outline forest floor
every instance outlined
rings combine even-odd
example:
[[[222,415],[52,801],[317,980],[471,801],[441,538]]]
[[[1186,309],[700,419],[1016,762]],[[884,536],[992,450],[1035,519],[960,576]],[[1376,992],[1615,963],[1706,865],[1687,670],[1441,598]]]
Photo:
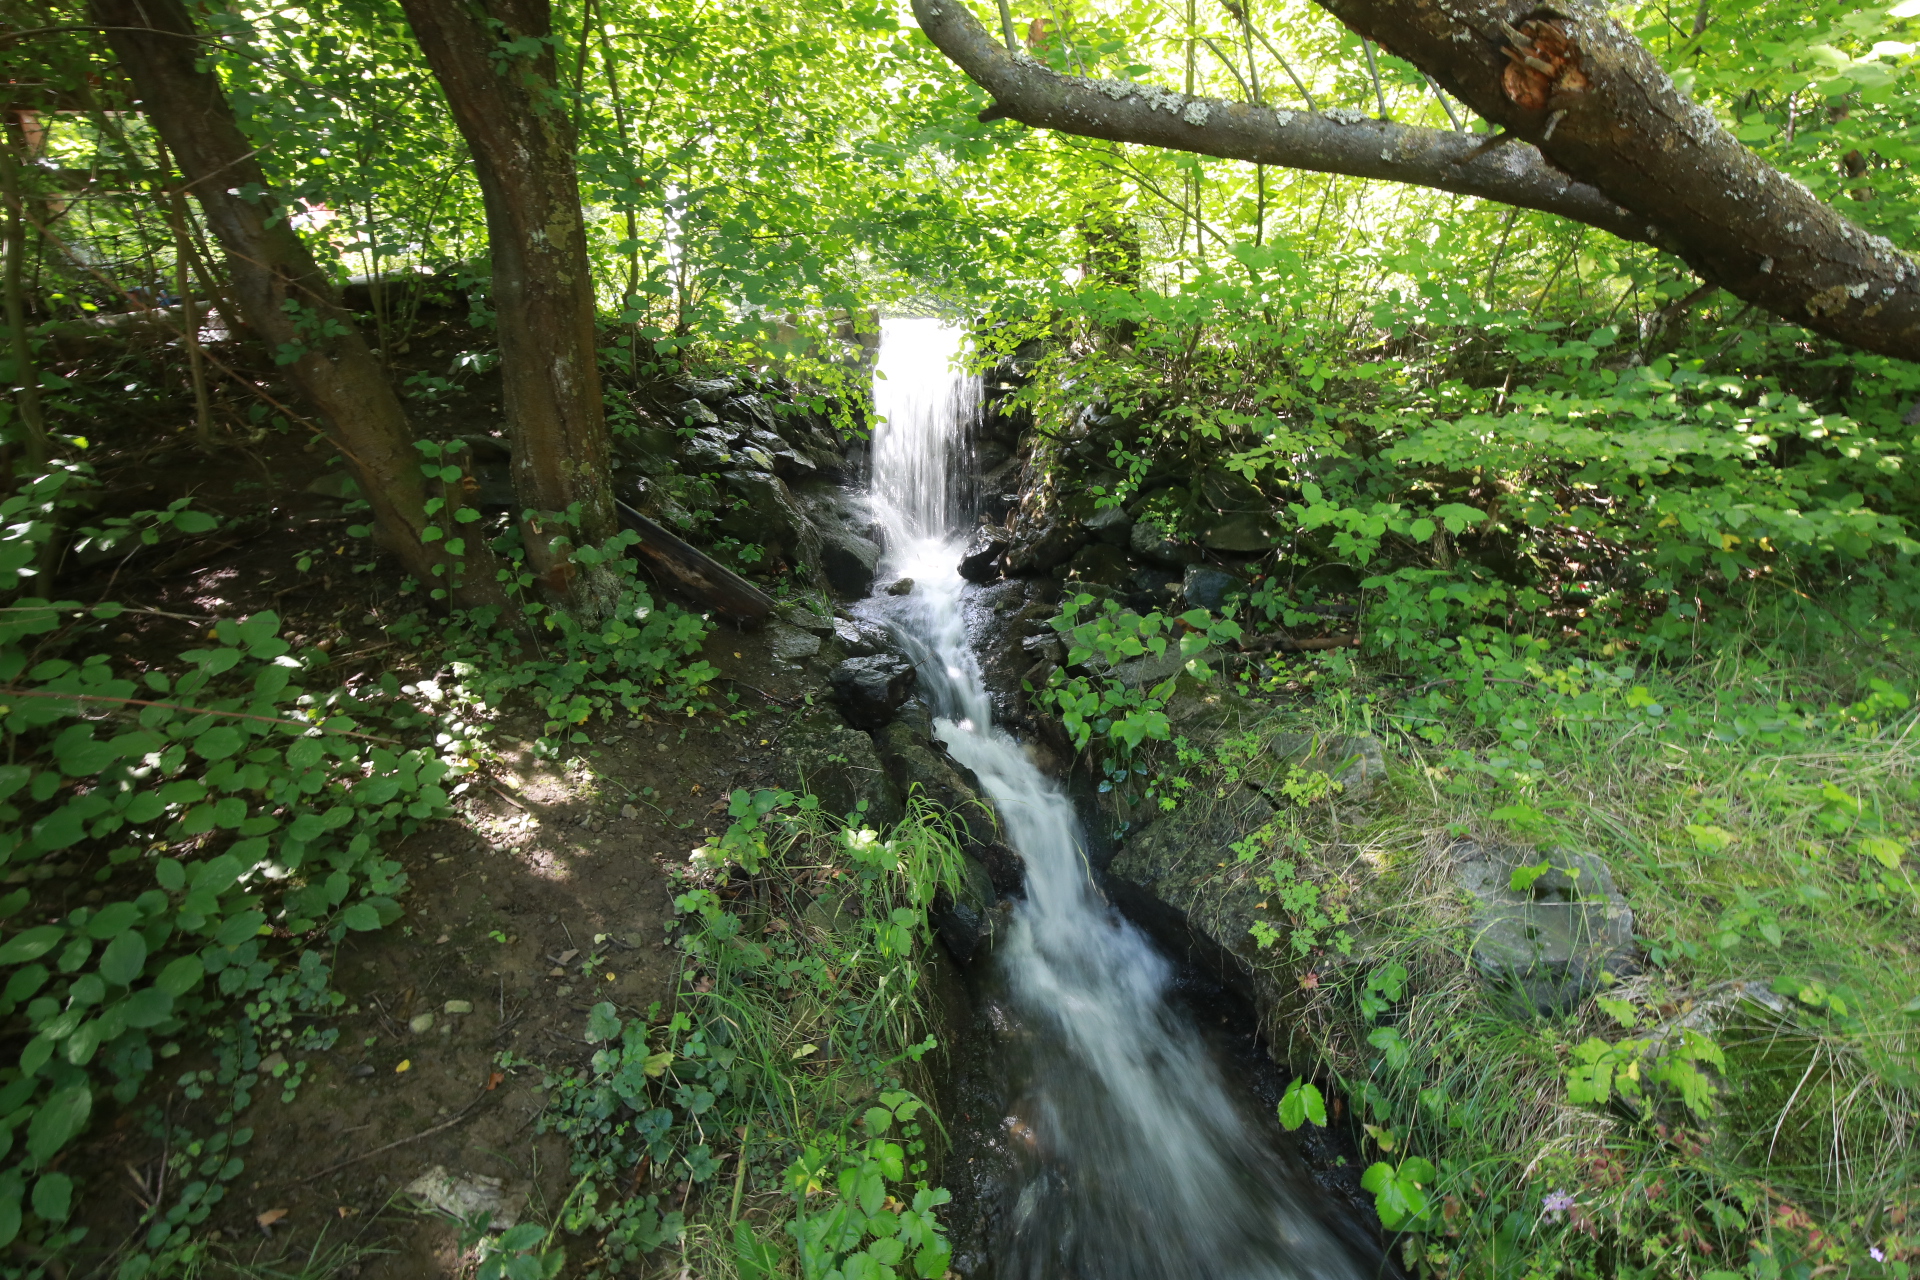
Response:
[[[538,757],[539,716],[511,706],[488,726],[488,763],[455,800],[456,817],[431,823],[389,850],[409,877],[402,921],[373,933],[349,934],[333,958],[334,986],[347,998],[332,1051],[308,1056],[305,1078],[285,1102],[264,1079],[241,1121],[254,1129],[243,1172],[206,1224],[218,1256],[240,1275],[306,1274],[397,1278],[459,1274],[463,1265],[457,1228],[447,1218],[422,1212],[399,1193],[438,1168],[457,1181],[493,1179],[524,1216],[550,1222],[571,1186],[565,1142],[539,1132],[546,1074],[582,1064],[592,1050],[581,1034],[591,1005],[610,1000],[625,1017],[644,1017],[673,994],[678,958],[663,939],[672,914],[665,868],[713,833],[731,788],[771,784],[786,705],[800,706],[824,673],[773,659],[764,637],[721,628],[709,635],[702,658],[746,687],[740,715],[637,719],[615,728],[588,726],[593,743],[563,762]],[[348,681],[389,671],[405,682],[432,678],[436,662],[387,638],[384,625],[415,606],[381,570],[354,575],[328,547],[346,521],[337,499],[308,491],[324,467],[295,437],[269,434],[245,447],[223,447],[212,461],[175,437],[143,451],[98,450],[104,503],[158,508],[183,495],[224,518],[219,532],[151,549],[122,571],[111,563],[61,576],[61,593],[89,600],[106,594],[170,614],[239,617],[272,608],[282,617],[282,635],[332,649],[331,677]],[[119,1175],[78,1211],[95,1250],[133,1239],[146,1204],[164,1192],[165,1141],[140,1119],[152,1106],[173,1125],[205,1123],[213,1096],[191,1103],[172,1082],[184,1071],[209,1066],[191,1053],[161,1069],[135,1104],[106,1119],[81,1155],[87,1167]],[[131,613],[106,626],[108,648],[134,666],[167,658],[196,639],[196,623]]]

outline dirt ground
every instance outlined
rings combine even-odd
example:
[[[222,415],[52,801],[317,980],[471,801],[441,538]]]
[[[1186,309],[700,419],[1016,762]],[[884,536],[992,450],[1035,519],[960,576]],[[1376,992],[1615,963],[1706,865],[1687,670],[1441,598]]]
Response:
[[[396,1278],[458,1275],[463,1268],[453,1227],[413,1208],[401,1190],[438,1166],[457,1178],[498,1178],[508,1199],[526,1198],[525,1215],[547,1221],[573,1186],[563,1141],[536,1133],[544,1072],[584,1064],[591,1051],[582,1034],[591,1004],[611,1000],[624,1017],[640,1017],[672,995],[676,956],[662,941],[672,914],[665,869],[721,828],[730,789],[778,784],[774,762],[783,725],[824,681],[824,669],[774,660],[763,637],[719,628],[702,655],[726,676],[746,717],[682,716],[586,726],[593,743],[562,763],[536,759],[530,747],[539,721],[510,706],[488,736],[496,761],[455,798],[457,813],[389,849],[410,877],[403,920],[376,933],[350,935],[333,957],[335,987],[347,996],[332,1050],[306,1055],[306,1077],[291,1103],[263,1081],[239,1122],[254,1128],[244,1170],[203,1228],[240,1275],[296,1275],[308,1261],[329,1264],[308,1274]],[[233,617],[273,607],[295,645],[328,643],[335,677],[391,670],[405,682],[430,676],[415,655],[382,636],[382,623],[416,605],[384,571],[355,575],[335,549],[349,520],[339,501],[306,490],[324,463],[299,437],[278,434],[237,444],[213,463],[171,432],[147,445],[100,458],[102,514],[159,506],[185,493],[227,518],[221,531],[112,561],[64,566],[58,594],[85,600],[112,597],[174,613]],[[205,1131],[207,1103],[188,1103],[173,1084],[183,1069],[207,1065],[187,1055],[158,1067],[133,1106],[96,1116],[93,1139],[81,1150],[91,1189],[76,1215],[97,1258],[132,1240],[144,1202],[161,1191],[166,1151],[141,1120],[148,1109]],[[98,643],[130,666],[169,657],[200,639],[194,622],[126,614],[103,628]],[[317,557],[309,573],[293,563],[305,551]]]

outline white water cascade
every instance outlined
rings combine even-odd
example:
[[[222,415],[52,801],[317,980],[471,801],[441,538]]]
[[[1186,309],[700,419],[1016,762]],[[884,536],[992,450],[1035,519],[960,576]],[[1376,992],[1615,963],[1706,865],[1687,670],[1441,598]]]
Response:
[[[952,446],[971,397],[953,364],[965,338],[935,320],[899,320],[883,326],[874,407],[883,419],[872,452],[874,506],[888,537],[884,578],[912,577],[912,593],[868,602],[888,621],[916,661],[922,689],[935,708],[935,732],[955,759],[973,770],[997,811],[1007,842],[1024,861],[1025,894],[995,949],[1018,1025],[1005,1038],[1028,1059],[1006,1123],[1024,1160],[1017,1186],[1008,1189],[988,1251],[994,1280],[1346,1280],[1362,1271],[1317,1217],[1325,1215],[1249,1126],[1198,1030],[1166,997],[1172,969],[1142,933],[1107,903],[1091,878],[1074,805],[991,718],[987,689],[967,640],[958,563],[967,530],[954,519]]]

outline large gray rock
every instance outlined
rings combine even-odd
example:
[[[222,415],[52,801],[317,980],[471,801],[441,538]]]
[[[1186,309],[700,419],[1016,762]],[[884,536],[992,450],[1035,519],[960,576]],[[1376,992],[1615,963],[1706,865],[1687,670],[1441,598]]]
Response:
[[[862,599],[871,594],[877,565],[883,552],[880,546],[843,525],[824,523],[818,526],[820,565],[829,585],[838,596],[846,600]]]
[[[829,678],[834,698],[848,722],[858,728],[870,730],[881,728],[892,720],[912,695],[917,682],[915,669],[906,658],[892,653],[849,658],[835,666]]]
[[[1182,586],[1182,596],[1189,607],[1203,608],[1217,612],[1223,608],[1230,594],[1244,592],[1246,585],[1237,575],[1209,566],[1195,564],[1187,566]]]
[[[1100,509],[1082,521],[1083,527],[1097,540],[1111,546],[1124,548],[1128,545],[1134,520],[1122,507],[1108,507]]]
[[[819,566],[821,547],[818,533],[781,479],[764,471],[734,470],[721,476],[727,494],[745,504],[726,513],[717,523],[722,532],[743,542],[763,547],[771,558],[795,566]]]
[[[859,657],[894,652],[896,647],[892,637],[885,628],[864,620],[836,618],[834,624],[835,639],[849,655]]]
[[[1200,555],[1198,549],[1175,540],[1159,525],[1149,520],[1140,520],[1133,524],[1129,531],[1128,547],[1135,556],[1165,568],[1181,568],[1198,560]]]
[[[698,399],[689,399],[670,408],[669,413],[675,424],[696,427],[714,427],[721,421],[711,408]]]
[[[1087,534],[1074,522],[1063,519],[1050,522],[1028,537],[1018,542],[1008,553],[1007,563],[1009,571],[1015,574],[1043,573],[1069,560],[1087,540]]]
[[[714,471],[733,464],[733,454],[726,434],[712,427],[707,427],[695,432],[679,446],[680,456],[689,472],[698,474]]]
[[[904,816],[900,795],[881,763],[870,735],[847,726],[838,716],[822,708],[796,722],[782,738],[781,766],[788,779],[804,791],[818,797],[824,810],[838,818],[858,811],[864,800],[866,823],[878,827],[890,826]]]
[[[741,390],[741,383],[733,378],[723,377],[713,379],[699,380],[689,379],[680,384],[685,391],[699,401],[708,405],[718,405]]]
[[[1527,1007],[1546,1013],[1567,1010],[1602,984],[1602,972],[1623,975],[1637,971],[1633,940],[1633,915],[1603,859],[1586,852],[1521,850],[1466,841],[1453,848],[1453,881],[1471,899],[1470,942],[1473,961],[1487,981]],[[1545,863],[1549,869],[1535,878],[1532,871]],[[1516,871],[1523,883],[1516,889]]]
[[[1270,550],[1278,541],[1277,528],[1267,516],[1253,513],[1244,513],[1226,517],[1209,527],[1201,539],[1204,546],[1211,550],[1235,553],[1254,553]]]
[[[776,624],[766,628],[766,635],[772,654],[776,659],[796,663],[816,655],[820,652],[822,641],[820,636],[787,624]]]
[[[971,535],[959,563],[958,570],[963,579],[976,583],[987,583],[999,577],[1001,563],[1013,540],[1005,530],[993,525],[981,525]]]

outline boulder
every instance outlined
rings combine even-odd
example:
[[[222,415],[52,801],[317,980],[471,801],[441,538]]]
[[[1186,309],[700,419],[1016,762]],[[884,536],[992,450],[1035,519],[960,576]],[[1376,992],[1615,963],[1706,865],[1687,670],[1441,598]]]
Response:
[[[714,471],[733,464],[734,459],[727,435],[714,427],[706,427],[696,431],[679,444],[679,453],[687,471],[697,474]]]
[[[817,655],[821,647],[821,637],[787,624],[777,624],[767,628],[767,636],[772,654],[778,660],[796,662]]]
[[[612,443],[616,464],[650,477],[665,477],[678,471],[676,457],[682,446],[677,433],[663,428],[643,427],[633,431],[614,435]]]
[[[1084,583],[1113,588],[1130,587],[1132,574],[1130,565],[1125,553],[1114,546],[1101,542],[1092,542],[1082,548],[1069,563],[1069,576]]]
[[[669,412],[676,424],[695,427],[710,427],[717,426],[720,420],[711,408],[698,399],[690,399],[670,407]]]
[[[865,801],[865,821],[881,828],[897,822],[903,814],[900,796],[881,764],[871,736],[848,726],[832,712],[819,708],[800,720],[782,737],[781,766],[783,773],[803,790],[818,797],[824,810],[837,817],[857,812]]]
[[[761,430],[774,435],[775,417],[767,403],[759,395],[748,393],[729,398],[725,403],[719,406],[718,416],[725,421],[735,423],[747,428]]]
[[[1180,592],[1188,606],[1207,609],[1217,612],[1223,608],[1229,594],[1244,591],[1247,584],[1236,575],[1210,566],[1196,564],[1187,566]]]
[[[834,634],[837,641],[851,656],[861,657],[895,651],[895,645],[891,636],[884,628],[864,620],[836,618],[834,622]]]
[[[820,565],[830,587],[841,598],[847,600],[863,599],[872,593],[876,568],[883,552],[878,544],[837,523],[823,523],[818,526]]]
[[[1269,551],[1277,544],[1278,532],[1271,519],[1262,514],[1244,513],[1226,517],[1209,527],[1201,539],[1203,545],[1210,550],[1234,553],[1253,553]]]
[[[688,379],[679,383],[682,389],[697,400],[707,405],[717,406],[741,390],[741,383],[733,378],[724,377],[704,380]]]
[[[824,639],[836,636],[838,620],[829,614],[816,611],[806,600],[795,600],[777,609],[780,621]]]
[[[910,577],[903,577],[890,584],[886,589],[886,593],[893,596],[904,596],[909,595],[914,591],[915,581]]]
[[[1451,850],[1454,883],[1471,899],[1470,939],[1473,963],[1486,980],[1516,1005],[1547,1014],[1568,1010],[1602,984],[1602,972],[1623,975],[1637,972],[1633,942],[1633,912],[1617,889],[1606,861],[1588,852],[1522,850],[1463,841]]]
[[[905,801],[917,794],[950,813],[967,845],[997,844],[996,822],[990,806],[982,799],[976,778],[928,735],[925,718],[902,714],[873,734],[874,744],[884,768]]]
[[[1128,547],[1135,556],[1156,565],[1166,568],[1178,569],[1199,559],[1199,550],[1172,539],[1161,526],[1149,520],[1138,520],[1129,529]]]
[[[794,566],[820,564],[819,534],[779,477],[763,471],[734,470],[724,473],[721,480],[727,493],[744,502],[744,506],[727,512],[717,523],[722,532],[743,542],[761,545],[773,558]]]
[[[914,668],[906,658],[891,653],[847,658],[834,668],[829,678],[834,698],[848,722],[857,728],[875,730],[889,723],[912,695],[918,681]]]
[[[949,895],[943,891],[936,899],[931,916],[933,925],[955,961],[962,965],[969,964],[982,946],[991,942],[994,919],[993,910],[999,897],[987,867],[977,858],[963,853],[960,883],[957,893]]]
[[[1088,533],[1099,541],[1115,547],[1127,547],[1134,520],[1122,507],[1108,507],[1100,509],[1082,521],[1082,526]]]
[[[1029,537],[1018,542],[1008,553],[1007,564],[1009,572],[1022,575],[1044,573],[1069,560],[1086,541],[1087,535],[1074,521],[1056,520],[1047,523]]]
[[[1002,528],[992,525],[982,525],[976,529],[970,538],[959,562],[958,571],[965,580],[976,583],[987,583],[999,577],[1002,559],[1012,544],[1011,536]]]

